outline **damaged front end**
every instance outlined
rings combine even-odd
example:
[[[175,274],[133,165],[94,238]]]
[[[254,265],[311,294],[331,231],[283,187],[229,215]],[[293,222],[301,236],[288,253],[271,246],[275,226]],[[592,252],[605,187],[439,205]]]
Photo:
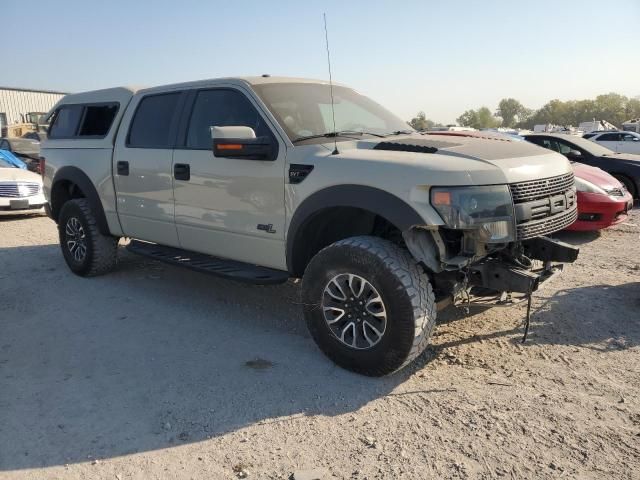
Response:
[[[565,243],[543,236],[519,242],[512,242],[505,244],[486,243],[486,236],[474,230],[454,231],[444,228],[415,227],[404,233],[405,243],[415,258],[421,261],[432,274],[434,287],[438,294],[438,304],[440,309],[452,303],[481,304],[485,306],[503,306],[512,305],[538,289],[540,285],[562,270],[562,264],[574,262],[577,258],[579,249]],[[511,294],[523,294],[515,297]]]
[[[563,269],[561,263],[573,263],[577,258],[579,249],[565,243],[546,237],[539,237],[523,242],[509,245],[509,247],[470,266],[467,275],[467,282],[469,287],[487,291],[529,294],[536,291],[541,284]],[[562,262],[557,264],[553,262]]]
[[[404,241],[414,257],[423,263],[432,275],[432,280],[439,297],[439,309],[450,303],[469,303],[476,301],[485,305],[505,306],[514,303],[512,294],[520,294],[521,299],[528,297],[545,281],[563,268],[553,262],[565,263],[576,261],[579,249],[552,239],[546,236],[571,224],[577,217],[576,191],[572,172],[556,177],[502,185],[435,187],[430,188],[430,202],[445,224],[438,226],[414,226],[403,233]]]

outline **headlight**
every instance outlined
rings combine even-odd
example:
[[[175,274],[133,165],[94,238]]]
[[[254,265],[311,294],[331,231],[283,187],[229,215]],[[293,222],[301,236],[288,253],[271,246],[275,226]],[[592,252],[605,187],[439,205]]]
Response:
[[[496,243],[509,242],[515,240],[514,229],[514,211],[511,195],[507,185],[490,186],[456,187],[449,188],[437,187],[431,189],[431,203],[438,212],[447,226],[454,229],[479,229],[487,236],[487,243]]]
[[[590,182],[578,177],[575,177],[575,183],[577,191],[587,192],[588,193],[596,193],[605,195],[607,194],[604,189],[601,188]]]

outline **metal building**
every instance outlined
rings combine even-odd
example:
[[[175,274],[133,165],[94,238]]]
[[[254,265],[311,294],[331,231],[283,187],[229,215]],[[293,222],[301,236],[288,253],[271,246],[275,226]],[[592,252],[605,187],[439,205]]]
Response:
[[[44,90],[33,90],[0,86],[0,136],[5,135],[7,126],[18,123],[37,123],[38,117],[47,112],[67,93]]]

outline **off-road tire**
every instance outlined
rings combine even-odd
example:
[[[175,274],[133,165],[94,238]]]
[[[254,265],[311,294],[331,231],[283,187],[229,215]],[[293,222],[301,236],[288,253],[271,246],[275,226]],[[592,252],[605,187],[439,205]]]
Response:
[[[308,329],[320,349],[334,362],[345,369],[369,376],[383,376],[403,368],[421,354],[428,344],[436,319],[436,304],[432,287],[427,276],[408,251],[384,239],[367,236],[358,236],[335,242],[315,255],[307,267],[302,282],[302,302]],[[337,275],[350,273],[363,277],[379,292],[387,312],[386,330],[379,343],[370,348],[362,350],[351,348],[339,340],[329,327],[323,312],[322,303],[325,287]]]
[[[102,275],[113,269],[117,262],[117,254],[118,238],[101,234],[98,228],[96,218],[88,202],[85,198],[69,200],[63,205],[58,218],[58,228],[60,243],[63,255],[68,266],[75,274],[85,277]],[[73,218],[77,219],[83,229],[85,237],[86,255],[80,260],[76,260],[67,246],[68,236],[66,232],[67,223]]]

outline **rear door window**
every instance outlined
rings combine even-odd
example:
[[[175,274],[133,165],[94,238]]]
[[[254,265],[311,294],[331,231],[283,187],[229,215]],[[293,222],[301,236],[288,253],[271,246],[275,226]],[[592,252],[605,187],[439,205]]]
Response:
[[[76,135],[83,111],[83,105],[67,105],[59,108],[49,129],[48,136],[50,139],[61,138],[71,138]]]
[[[128,137],[127,146],[135,148],[172,148],[175,139],[171,138],[172,126],[175,121],[177,107],[180,99],[181,92],[175,92],[173,93],[145,96],[140,102],[134,115],[129,132]]]
[[[89,105],[85,107],[84,115],[80,129],[79,136],[103,137],[107,135],[118,110],[118,104],[109,104],[105,105]]]

